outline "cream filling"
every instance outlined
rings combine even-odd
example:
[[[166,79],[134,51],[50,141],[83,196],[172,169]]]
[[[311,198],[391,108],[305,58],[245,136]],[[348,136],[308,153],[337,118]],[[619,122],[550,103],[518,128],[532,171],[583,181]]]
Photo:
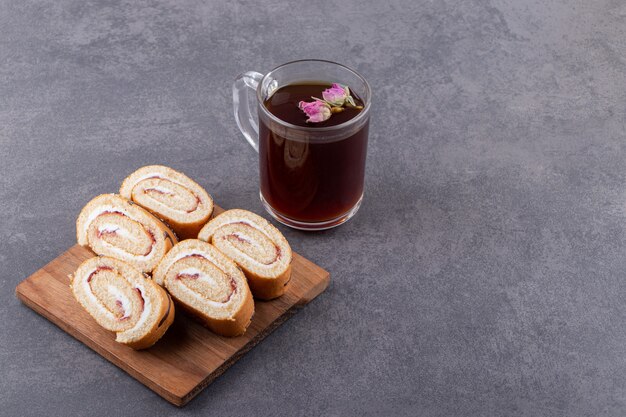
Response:
[[[236,297],[232,295],[227,303],[222,303],[206,299],[195,292],[185,285],[179,283],[174,285],[175,287],[180,288],[187,294],[201,303],[207,303],[213,307],[224,308],[234,301]],[[179,260],[193,255],[198,255],[203,257],[217,265],[216,260],[208,253],[198,250],[191,250],[187,252],[182,252],[176,255],[169,264],[165,276],[169,273],[169,269]],[[199,269],[193,267],[189,267],[182,270],[180,273],[183,273],[193,275],[197,273],[199,275],[198,279],[202,279],[208,282],[216,283],[214,280],[209,280],[206,274],[205,274]],[[171,284],[168,286],[166,281],[166,286],[169,288]]]
[[[248,235],[242,232],[238,231],[234,233],[239,238],[243,240],[245,240],[249,242],[254,243],[254,239]]]
[[[215,231],[224,226],[235,223],[244,223],[248,225],[253,227],[266,236],[275,246],[280,248],[281,252],[283,251],[278,244],[271,239],[257,223],[246,218],[236,219],[229,219],[228,223],[223,223],[216,227]],[[240,250],[233,246],[233,249],[237,250],[241,255],[253,262],[257,265],[262,269],[271,269],[275,268],[276,264],[280,263],[283,258],[282,255],[279,259],[274,262],[270,264],[264,264],[260,262],[246,253]],[[241,238],[252,242],[252,239],[243,233],[238,231],[236,232]]]
[[[113,245],[105,241],[101,242],[114,254],[121,259],[129,259],[138,260],[142,262],[149,262],[155,255],[155,251],[152,249],[148,255],[136,255],[126,252],[125,250]]]
[[[129,213],[128,211],[121,207],[110,205],[103,205],[96,210],[92,211],[85,222],[84,229],[84,234],[87,235],[87,231],[92,222],[100,215],[106,212],[119,212],[131,219],[137,221]],[[101,242],[106,246],[116,255],[125,259],[129,259],[127,258],[144,260],[148,261],[155,256],[155,251],[152,249],[148,255],[133,255],[105,241]],[[98,230],[101,232],[111,232],[115,231],[125,238],[133,239],[133,236],[125,229],[119,228],[121,226],[110,223],[104,223]]]
[[[176,262],[181,259],[190,256],[195,255],[199,255],[208,259],[212,257],[206,253],[198,250],[192,250],[188,252],[182,252],[182,251],[173,258],[168,267],[168,269]]]
[[[122,309],[124,310],[124,316],[119,319],[120,321],[129,317],[130,317],[131,303],[129,299],[116,287],[112,285],[108,285],[107,288],[108,292],[112,294],[116,299],[120,301],[122,305]]]
[[[134,255],[129,253],[124,250],[117,247],[105,241],[102,242],[107,246],[109,250],[122,259],[138,259],[141,261],[149,262],[154,256],[154,251],[152,251],[147,255]]]
[[[114,232],[124,238],[126,238],[132,240],[136,240],[126,229],[120,228],[120,226],[115,224],[109,223],[105,223],[98,228],[98,232],[103,233],[107,233]]]
[[[141,284],[137,283],[134,287],[140,290],[143,301],[143,310],[140,315],[139,319],[134,327],[125,332],[131,332],[143,326],[149,318],[151,314],[152,307],[152,303],[149,297],[146,296],[146,292],[145,287]]]
[[[194,212],[206,211],[206,203],[201,195],[197,194],[193,189],[188,187],[188,185],[184,184],[169,177],[163,176],[163,174],[156,172],[145,174],[137,179],[133,184],[131,190],[131,195],[133,189],[139,185],[139,183],[145,180],[157,177],[157,178],[167,180],[191,191],[196,197],[200,199],[200,202],[197,209]],[[157,200],[153,199],[154,203],[162,207],[173,211],[182,212],[188,214],[185,210],[178,209],[174,207],[169,206]],[[165,187],[156,186],[150,188],[164,192],[173,194],[172,190]]]
[[[173,190],[170,189],[166,187],[160,186],[154,186],[149,189],[152,189],[165,194],[174,194]],[[145,188],[144,189],[145,191]]]
[[[196,250],[192,250],[188,252],[181,252],[176,255],[167,265],[167,268],[165,269],[165,273],[163,274],[164,280],[172,266],[173,265],[179,260],[186,257],[193,255],[199,255],[204,257],[208,259],[208,255],[203,252]],[[162,286],[165,283],[161,283]]]
[[[118,225],[112,224],[107,222],[97,229],[101,233],[114,232],[123,238],[136,242],[139,240],[134,236],[126,229],[122,228]],[[113,249],[118,249],[110,244],[108,245]],[[108,243],[109,242],[103,242]]]
[[[132,216],[129,215],[128,211],[121,207],[110,205],[102,205],[97,209],[92,211],[87,218],[83,227],[83,234],[86,236],[89,227],[94,220],[100,215],[106,212],[113,212],[117,211],[123,214],[132,219]]]
[[[187,185],[168,177],[163,174],[159,172],[151,172],[139,177],[133,184],[132,188],[134,189],[140,182],[145,180],[148,179],[154,178],[163,179],[170,181],[183,187],[188,188],[188,186]]]
[[[85,275],[81,282],[82,289],[84,294],[87,294],[90,304],[96,306],[100,311],[104,315],[110,320],[117,320],[114,314],[106,308],[104,306],[101,302],[96,296],[93,292],[87,278],[95,271],[90,271],[90,273]]]
[[[158,177],[160,179],[167,179],[180,185],[183,185],[169,178],[164,178],[161,173],[157,172],[150,172],[148,173],[143,175],[136,179],[136,180],[133,184],[131,189],[134,189],[137,185],[139,183],[144,180],[149,179],[154,177]]]
[[[91,271],[88,275],[87,273],[81,283],[83,289],[83,293],[87,294],[90,303],[98,308],[102,314],[112,321],[118,320],[114,313],[108,310],[96,296],[93,292],[87,278],[95,271]],[[124,316],[119,320],[129,317],[129,314],[131,302],[116,286],[108,285],[106,290],[110,293],[118,300],[122,303],[122,307],[124,310]]]
[[[202,214],[207,212],[206,208],[200,197],[197,198],[200,198],[200,202],[195,210],[190,213],[185,210],[164,204],[164,203],[155,199],[152,199],[153,205],[160,206],[162,210],[167,211],[172,211],[178,213],[183,213],[187,216],[195,215],[197,212]],[[152,188],[157,189],[156,186]]]
[[[234,297],[231,296],[229,300],[224,303],[210,300],[201,296],[182,283],[175,285],[178,287],[184,292],[191,297],[197,299],[201,303],[205,303],[212,307],[217,308],[225,308],[232,302]],[[201,280],[208,283],[216,284],[216,281],[207,275],[202,271],[198,269],[193,267],[183,269],[178,274],[187,274],[192,275],[197,274],[198,276],[197,280]]]

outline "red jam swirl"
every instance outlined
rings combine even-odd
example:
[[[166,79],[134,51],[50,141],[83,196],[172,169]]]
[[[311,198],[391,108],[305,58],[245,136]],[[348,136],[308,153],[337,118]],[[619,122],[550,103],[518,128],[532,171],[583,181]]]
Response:
[[[144,229],[150,237],[151,241],[150,248],[146,252],[141,255],[143,256],[148,256],[153,250],[156,243],[156,239],[153,232],[149,229],[146,229],[143,223]],[[98,230],[97,235],[98,239],[100,239],[104,236],[114,236],[117,234],[117,230],[106,231]],[[127,216],[123,213],[119,211],[105,211],[99,214],[98,217],[104,214],[108,214],[119,215],[128,218],[133,221],[136,221]]]

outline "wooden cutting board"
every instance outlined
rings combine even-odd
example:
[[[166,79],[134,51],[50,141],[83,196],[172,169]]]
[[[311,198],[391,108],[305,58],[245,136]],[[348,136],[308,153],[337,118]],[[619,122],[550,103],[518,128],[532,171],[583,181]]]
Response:
[[[160,341],[147,350],[137,351],[115,342],[114,333],[102,329],[74,298],[69,287],[69,274],[73,273],[80,263],[95,255],[88,249],[75,245],[19,284],[16,289],[16,295],[23,303],[55,324],[173,404],[183,406],[248,351],[298,310],[324,291],[328,286],[330,277],[328,272],[294,252],[291,284],[286,294],[272,301],[255,301],[255,312],[251,325],[243,336],[232,338],[218,336],[177,310],[175,322]]]

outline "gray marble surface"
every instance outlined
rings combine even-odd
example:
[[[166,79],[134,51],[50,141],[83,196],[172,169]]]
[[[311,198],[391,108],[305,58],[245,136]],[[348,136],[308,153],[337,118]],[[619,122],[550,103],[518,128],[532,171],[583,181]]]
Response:
[[[327,416],[626,416],[626,136],[626,3],[620,0],[341,1],[127,1],[0,1],[0,258],[0,416],[322,415]],[[335,230],[310,235],[280,227],[296,249],[333,273],[328,291],[276,331],[181,411],[18,302],[13,293],[16,284],[74,243],[74,220],[83,203],[98,193],[115,191],[123,176],[147,163],[166,163],[198,179],[224,207],[242,207],[261,213],[256,155],[239,134],[231,112],[231,82],[243,70],[266,71],[283,62],[308,57],[336,60],[360,70],[373,85],[374,98],[364,205],[353,221]]]

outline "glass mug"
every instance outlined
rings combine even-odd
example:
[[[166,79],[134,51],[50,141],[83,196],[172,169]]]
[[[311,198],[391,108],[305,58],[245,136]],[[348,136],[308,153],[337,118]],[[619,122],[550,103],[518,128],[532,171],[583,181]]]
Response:
[[[234,115],[239,128],[246,139],[259,154],[260,182],[260,198],[267,212],[282,224],[301,230],[322,230],[338,226],[353,217],[360,207],[363,197],[365,169],[371,99],[370,86],[362,76],[347,67],[333,62],[321,60],[298,60],[281,65],[264,75],[253,71],[245,72],[237,77],[233,86]],[[363,108],[356,116],[340,124],[325,127],[299,126],[283,121],[268,110],[265,103],[279,88],[292,84],[323,83],[329,85],[334,82],[349,86],[351,92],[362,100]],[[255,90],[258,124],[253,117],[248,98],[249,89]]]

